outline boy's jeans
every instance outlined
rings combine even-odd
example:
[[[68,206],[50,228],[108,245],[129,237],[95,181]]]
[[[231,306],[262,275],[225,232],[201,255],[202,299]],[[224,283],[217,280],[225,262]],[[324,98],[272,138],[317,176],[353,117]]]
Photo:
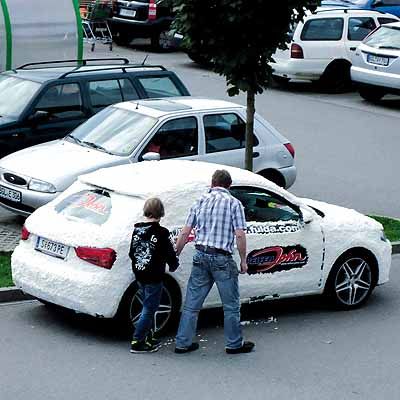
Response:
[[[232,257],[219,254],[210,254],[199,251],[196,251],[193,258],[193,266],[190,278],[187,286],[187,290],[185,302],[176,339],[176,348],[186,348],[191,345],[194,336],[196,332],[198,314],[207,295],[215,282],[217,286],[223,305],[224,315],[224,326],[225,342],[226,348],[239,348],[242,344],[243,340],[241,332],[240,319],[240,307],[238,277],[238,269],[236,264]]]
[[[138,282],[139,288],[143,301],[143,308],[139,319],[135,327],[135,331],[133,337],[134,340],[143,341],[146,337],[153,325],[153,321],[154,315],[160,305],[163,283],[142,284]]]

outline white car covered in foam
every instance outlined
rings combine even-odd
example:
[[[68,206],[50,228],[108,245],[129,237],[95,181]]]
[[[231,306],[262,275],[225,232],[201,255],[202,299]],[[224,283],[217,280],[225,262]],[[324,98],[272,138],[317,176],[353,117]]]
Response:
[[[41,300],[94,316],[112,317],[119,315],[128,320],[135,320],[140,312],[140,303],[128,253],[133,224],[141,220],[144,201],[151,196],[158,196],[165,204],[166,214],[161,223],[176,236],[183,225],[190,206],[209,186],[212,174],[220,165],[193,161],[164,160],[113,167],[84,175],[59,197],[36,211],[27,219],[22,234],[22,239],[12,256],[12,274],[16,286]],[[356,211],[316,201],[298,198],[259,175],[241,169],[223,166],[231,173],[233,180],[231,191],[244,204],[247,222],[248,274],[240,276],[241,298],[243,302],[317,294],[325,295],[340,307],[346,309],[357,307],[365,302],[375,287],[388,281],[391,261],[391,245],[384,236],[382,225]],[[166,276],[162,303],[156,317],[156,328],[161,329],[178,316],[190,272],[194,245],[192,241],[185,248],[180,258],[181,265],[177,272]],[[205,307],[215,307],[221,304],[215,287],[206,300]]]

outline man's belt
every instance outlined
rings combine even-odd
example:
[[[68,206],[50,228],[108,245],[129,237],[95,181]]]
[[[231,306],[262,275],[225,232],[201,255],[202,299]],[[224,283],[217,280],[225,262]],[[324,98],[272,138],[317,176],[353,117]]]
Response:
[[[230,256],[231,254],[231,253],[225,250],[217,248],[210,246],[206,246],[198,244],[194,246],[196,247],[195,248],[200,251],[209,254],[219,254],[227,256]]]

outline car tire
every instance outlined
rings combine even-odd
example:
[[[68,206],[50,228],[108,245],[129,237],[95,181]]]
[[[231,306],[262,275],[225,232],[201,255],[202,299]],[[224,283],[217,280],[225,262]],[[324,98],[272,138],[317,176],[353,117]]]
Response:
[[[360,87],[359,90],[359,94],[364,100],[375,103],[382,99],[385,94],[384,91],[378,88],[364,87]]]
[[[269,180],[274,183],[280,187],[285,188],[286,186],[285,178],[282,175],[282,174],[275,170],[271,170],[265,170],[258,172],[258,174]]]
[[[160,51],[158,52],[167,51],[172,48],[171,47],[171,39],[169,35],[169,30],[163,30],[165,31],[158,32],[152,36],[151,37],[151,48],[155,51]]]
[[[283,76],[272,75],[272,80],[278,85],[282,87],[287,87],[289,83],[290,79],[289,78],[281,77]]]
[[[158,335],[158,336],[163,335],[176,326],[178,320],[182,299],[181,293],[178,285],[171,277],[167,276],[164,282],[164,286],[160,306],[155,316],[156,325],[154,327],[154,333]],[[138,286],[136,282],[133,282],[124,295],[118,311],[117,318],[123,326],[133,332],[135,322],[138,320],[141,312],[141,300],[138,291]]]
[[[133,39],[128,33],[124,32],[118,32],[114,37],[113,35],[112,39],[117,45],[122,46],[126,46],[130,44]]]
[[[338,259],[333,266],[328,278],[325,288],[325,295],[331,305],[340,310],[349,310],[357,308],[363,305],[369,298],[377,282],[377,272],[376,261],[373,256],[364,251],[360,252],[349,252]]]
[[[351,65],[347,60],[340,61],[336,60],[328,65],[320,79],[320,83],[325,91],[332,93],[343,93],[347,91],[351,88],[351,76],[350,71]]]

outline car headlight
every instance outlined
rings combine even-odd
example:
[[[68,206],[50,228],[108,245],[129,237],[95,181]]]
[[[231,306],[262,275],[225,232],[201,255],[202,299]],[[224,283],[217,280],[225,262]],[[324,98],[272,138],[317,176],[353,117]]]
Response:
[[[28,185],[28,189],[30,190],[47,193],[56,193],[56,189],[55,186],[50,183],[36,179],[31,179]]]
[[[389,241],[385,234],[384,230],[383,229],[380,233],[380,239],[385,242],[388,242]]]

